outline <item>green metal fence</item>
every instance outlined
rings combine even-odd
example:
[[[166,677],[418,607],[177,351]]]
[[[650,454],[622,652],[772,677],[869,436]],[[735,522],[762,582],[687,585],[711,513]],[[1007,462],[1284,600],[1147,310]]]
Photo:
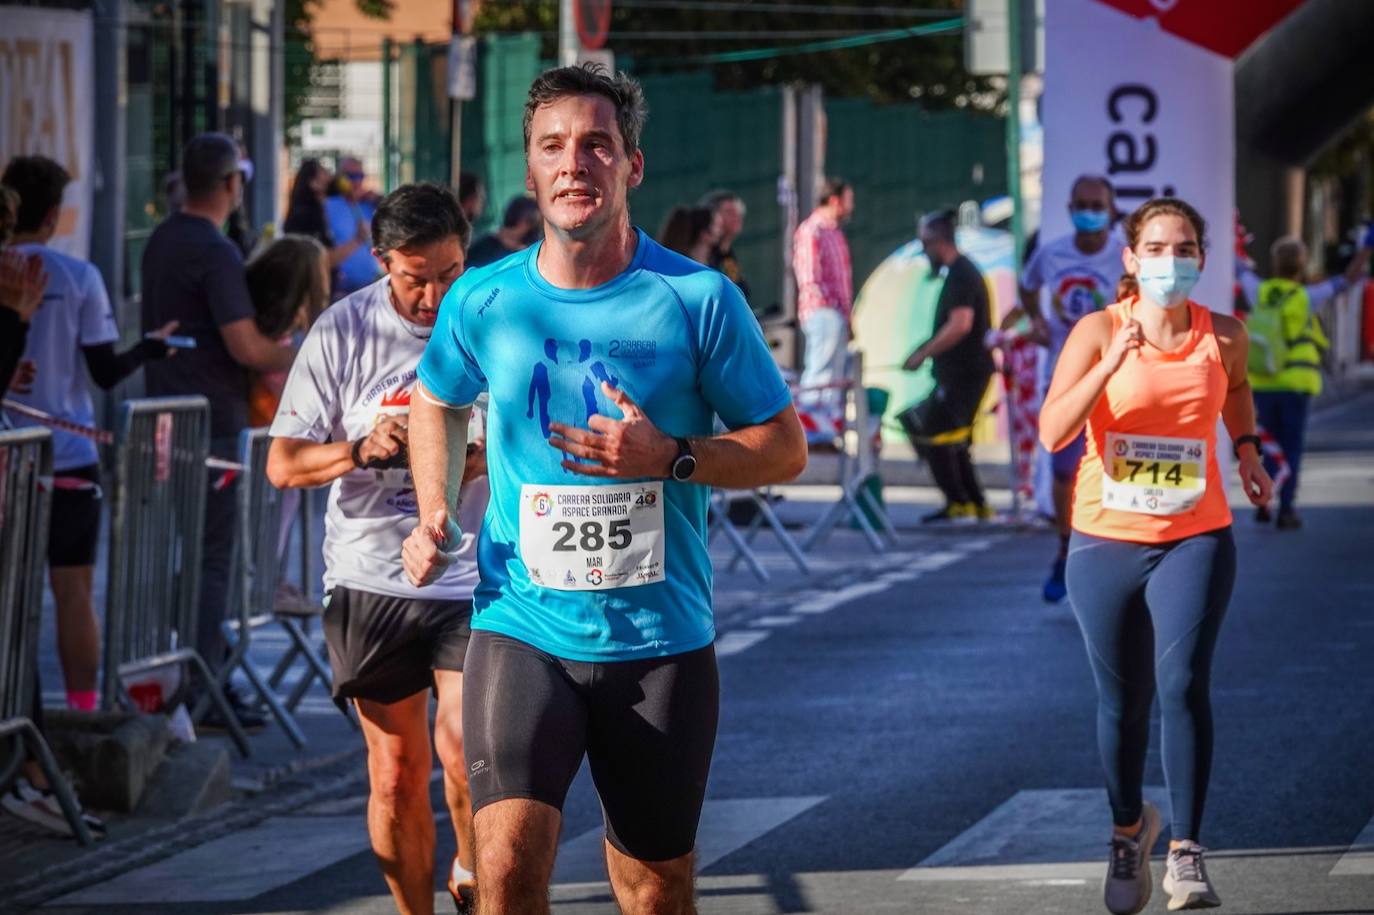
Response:
[[[983,200],[1006,193],[1006,161],[1003,121],[959,111],[928,114],[917,105],[882,106],[863,100],[826,100],[827,140],[826,171],[848,179],[855,188],[856,212],[845,231],[850,245],[856,291],[883,259],[914,236],[917,214],[943,207],[954,207],[966,200]]]

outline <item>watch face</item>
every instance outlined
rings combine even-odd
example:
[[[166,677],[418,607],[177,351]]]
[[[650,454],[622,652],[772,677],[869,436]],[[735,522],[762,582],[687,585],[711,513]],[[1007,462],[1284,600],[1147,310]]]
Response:
[[[672,473],[674,479],[680,481],[686,481],[694,473],[696,466],[696,460],[694,456],[690,454],[684,454],[679,456],[673,464]]]

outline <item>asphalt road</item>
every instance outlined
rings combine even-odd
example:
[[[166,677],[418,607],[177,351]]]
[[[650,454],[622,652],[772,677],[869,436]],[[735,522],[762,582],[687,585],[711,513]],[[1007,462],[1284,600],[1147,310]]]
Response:
[[[741,571],[721,578],[723,713],[701,836],[700,912],[706,913],[1099,913],[1109,820],[1094,738],[1094,693],[1081,639],[1068,607],[1041,604],[1038,588],[1054,546],[1051,535],[983,526],[936,532],[903,529],[897,550],[875,557],[851,531],[840,533],[812,579],[761,586]],[[1221,636],[1214,678],[1216,761],[1203,837],[1225,912],[1248,915],[1374,913],[1374,526],[1374,394],[1316,416],[1301,501],[1306,528],[1282,534],[1236,513],[1241,577]],[[382,914],[393,910],[362,833],[365,786],[354,778],[329,797],[51,902],[47,912],[160,915],[167,912]],[[600,813],[584,771],[567,806],[554,903],[565,915],[615,912],[598,863]],[[1163,787],[1156,726],[1146,784]],[[786,559],[769,547],[769,568],[785,572]],[[452,836],[441,824],[441,856],[452,852]],[[1164,910],[1158,887],[1148,912]]]

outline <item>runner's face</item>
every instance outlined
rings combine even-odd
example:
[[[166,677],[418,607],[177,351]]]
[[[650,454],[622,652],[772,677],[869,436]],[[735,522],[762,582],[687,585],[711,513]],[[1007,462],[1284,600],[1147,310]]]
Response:
[[[1170,213],[1164,213],[1151,218],[1141,229],[1135,250],[1127,249],[1123,252],[1123,265],[1127,273],[1138,274],[1140,266],[1139,259],[1145,257],[1173,256],[1179,258],[1196,258],[1200,260],[1199,268],[1205,267],[1205,254],[1202,250],[1196,231],[1191,222],[1183,216]]]
[[[385,263],[390,279],[391,296],[394,307],[403,319],[417,325],[434,326],[441,300],[464,269],[464,250],[459,240],[455,235],[441,241],[397,249],[387,252]]]
[[[628,220],[627,191],[643,181],[643,153],[626,154],[616,117],[615,105],[601,95],[565,96],[537,109],[531,121],[531,138],[527,156],[526,188],[535,196],[546,224],[569,238],[585,240]]]

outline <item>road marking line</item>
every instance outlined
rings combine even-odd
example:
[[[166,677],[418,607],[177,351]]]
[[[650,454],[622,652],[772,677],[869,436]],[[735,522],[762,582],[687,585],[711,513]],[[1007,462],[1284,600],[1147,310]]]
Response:
[[[965,881],[1081,881],[1101,878],[1111,820],[1104,790],[1098,789],[1021,790],[919,864],[900,875],[897,880],[936,882]],[[1164,787],[1146,787],[1145,794],[1167,820],[1169,805]]]
[[[801,618],[797,616],[787,615],[769,615],[754,620],[752,625],[773,628],[789,626],[800,622]]]
[[[752,842],[805,812],[825,800],[824,796],[707,800],[703,808],[696,850],[697,871],[704,870],[740,848]],[[603,841],[604,829],[598,826],[563,843],[559,848],[554,877],[554,884],[604,884],[606,878]]]
[[[727,657],[744,651],[767,638],[771,632],[764,630],[735,630],[723,634],[716,640],[716,657]]]
[[[1330,871],[1330,876],[1374,876],[1374,820],[1372,818],[1349,848]]]

